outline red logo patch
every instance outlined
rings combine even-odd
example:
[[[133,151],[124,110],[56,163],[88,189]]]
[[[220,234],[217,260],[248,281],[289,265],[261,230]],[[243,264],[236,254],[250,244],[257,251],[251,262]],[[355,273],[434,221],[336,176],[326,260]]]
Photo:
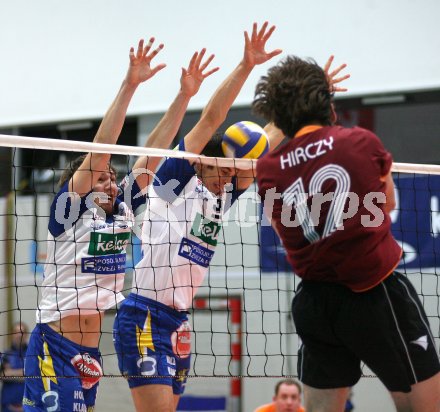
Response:
[[[76,368],[79,373],[81,380],[83,389],[89,389],[98,383],[103,373],[100,363],[92,357],[87,352],[82,354],[78,354],[74,357],[71,360],[72,365]]]

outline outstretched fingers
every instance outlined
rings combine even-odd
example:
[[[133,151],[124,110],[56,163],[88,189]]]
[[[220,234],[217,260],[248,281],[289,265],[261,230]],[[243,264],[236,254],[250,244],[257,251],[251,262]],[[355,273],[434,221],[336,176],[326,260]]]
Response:
[[[147,55],[151,48],[155,40],[154,36],[149,39],[149,41],[143,50],[142,55],[142,57],[145,57]]]
[[[262,39],[264,40],[266,30],[268,26],[268,21],[265,21],[262,26],[258,33],[257,38],[261,40]],[[276,26],[272,26],[271,28],[273,32],[273,30],[275,27]],[[254,24],[256,24],[255,22]]]
[[[219,67],[215,67],[211,69],[207,72],[203,73],[211,63],[215,56],[216,55],[212,54],[203,62],[200,60],[199,70],[203,78],[204,79],[211,75],[219,70]],[[205,54],[206,50],[207,49],[202,49],[203,56]]]
[[[257,23],[255,22],[254,21],[253,26],[251,38],[251,42],[255,42],[257,39]]]
[[[186,69],[186,74],[198,73],[204,79],[209,76],[215,72],[219,70],[219,66],[214,68],[205,73],[203,73],[212,61],[216,55],[212,54],[203,62],[204,55],[205,57],[206,49],[204,48],[199,52],[195,52],[191,59],[190,63],[187,70]]]
[[[198,55],[195,62],[196,67],[199,68],[204,56],[206,52],[206,48],[203,48],[198,54]]]
[[[164,45],[161,44],[153,50],[153,46],[155,38],[151,36],[147,44],[143,38],[138,41],[137,49],[131,46],[129,55],[130,63],[128,71],[127,70],[126,80],[128,84],[137,85],[144,82],[166,67],[165,63],[158,64],[154,67],[151,66],[152,59],[163,49]]]
[[[281,54],[282,53],[282,49],[276,49],[271,52],[267,52],[268,60],[272,58],[277,55]]]
[[[140,59],[142,57],[144,46],[144,39],[140,39],[138,45],[137,51],[136,54],[136,58]]]
[[[339,77],[335,77],[348,66],[345,63],[340,65],[335,69],[329,72],[334,59],[332,54],[327,61],[323,69],[327,78],[329,84],[329,88],[331,93],[338,92],[344,92],[348,90],[347,88],[336,86],[335,85],[346,80],[350,78],[350,74],[346,74]]]
[[[164,47],[164,44],[158,44],[160,45],[149,54],[145,54],[147,55],[143,56],[151,61]],[[151,49],[151,46],[150,47]]]
[[[133,63],[135,59],[134,51],[134,47],[131,47],[129,53],[129,58],[131,63]]]
[[[262,32],[262,39],[264,46],[268,40],[271,36],[276,28],[276,26],[274,25],[272,25],[267,32],[267,33]],[[267,53],[268,57],[271,58],[282,53],[282,50],[280,49],[276,49],[272,51]],[[264,29],[266,29],[268,25],[268,22],[265,22],[264,26],[263,24]]]
[[[197,60],[199,52],[195,52],[192,57],[188,66],[188,69],[184,71],[186,71],[186,73],[190,72],[194,69],[196,60]]]
[[[248,48],[250,46],[251,42],[251,37],[250,39],[249,34],[246,30],[244,33],[245,41],[245,47]]]
[[[205,78],[206,78],[215,72],[220,68],[217,67],[208,69],[209,64],[213,61],[214,55],[212,54],[205,59],[206,48],[202,48],[200,52],[196,52],[193,54],[187,69],[182,68],[182,73],[180,82],[181,84],[181,91],[186,95],[190,97],[194,96],[198,91]]]
[[[335,78],[332,79],[332,83],[335,84],[339,83],[350,78],[350,74],[348,74],[341,77]]]
[[[219,67],[216,67],[212,69],[205,73],[203,73],[203,79],[205,79],[211,75],[219,70]]]
[[[151,70],[151,77],[155,75],[158,72],[166,67],[166,64],[162,63],[160,64],[159,64],[153,68]]]
[[[327,75],[332,78],[333,78],[338,74],[344,69],[347,67],[347,63],[346,65],[345,63],[341,65],[336,69],[332,71],[332,72]]]
[[[204,71],[210,63],[211,63],[215,56],[214,54],[211,54],[204,63],[200,66],[200,70]]]
[[[281,49],[276,49],[269,52],[265,51],[266,44],[277,26],[269,26],[269,24],[266,20],[259,30],[257,24],[258,23],[253,23],[252,35],[249,37],[249,33],[245,31],[245,41],[244,62],[249,67],[253,67],[256,65],[262,64],[275,56],[283,52]]]
[[[334,55],[330,55],[330,56],[327,61],[323,69],[327,76],[328,76],[328,72],[334,59]]]
[[[150,61],[164,48],[164,44],[159,44],[159,46],[150,53],[149,53],[153,45],[155,38],[151,37],[148,42],[144,48],[144,39],[139,40],[137,49],[135,54],[134,46],[130,48],[129,57],[131,62],[134,63],[136,60],[139,61],[143,59],[146,59]]]

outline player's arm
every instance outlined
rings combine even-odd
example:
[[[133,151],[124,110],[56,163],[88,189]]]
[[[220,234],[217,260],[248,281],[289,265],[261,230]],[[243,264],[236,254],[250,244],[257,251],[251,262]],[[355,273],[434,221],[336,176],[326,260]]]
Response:
[[[209,76],[218,70],[218,67],[206,70],[213,59],[214,55],[209,56],[205,61],[203,61],[206,50],[202,49],[200,53],[196,52],[192,57],[187,69],[182,68],[182,74],[180,80],[180,89],[176,97],[165,114],[148,137],[145,146],[149,147],[167,149],[176,135],[181,124],[189,102],[192,97],[197,93],[203,81]],[[134,163],[133,172],[137,183],[141,190],[145,189],[148,185],[151,177],[149,173],[145,173],[145,169],[154,172],[161,160],[159,157],[149,157],[145,156],[140,158]]]
[[[202,113],[200,120],[184,139],[185,150],[195,153],[200,153],[204,148],[216,130],[224,121],[229,110],[249,75],[255,66],[263,63],[282,52],[279,48],[270,52],[265,51],[266,44],[276,27],[272,25],[268,30],[268,22],[265,22],[259,31],[256,23],[253,24],[253,28],[251,36],[245,31],[245,45],[244,56],[238,65],[216,90]]]
[[[97,143],[114,144],[117,142],[123,126],[128,106],[138,86],[155,75],[159,71],[165,67],[165,64],[160,64],[154,67],[151,66],[151,61],[163,47],[161,43],[157,49],[150,51],[155,38],[151,38],[148,44],[144,48],[144,41],[140,39],[137,51],[135,54],[133,46],[130,50],[130,61],[128,71],[115,99],[107,111],[95,136],[93,142]],[[69,183],[69,191],[75,192],[81,195],[89,192],[96,183],[102,171],[106,170],[111,154],[89,153],[73,176]]]
[[[394,183],[391,171],[385,176],[381,177],[381,181],[385,182],[385,188],[384,192],[386,197],[386,202],[384,205],[384,211],[389,214],[392,210],[393,211],[396,206],[395,192],[394,187]]]

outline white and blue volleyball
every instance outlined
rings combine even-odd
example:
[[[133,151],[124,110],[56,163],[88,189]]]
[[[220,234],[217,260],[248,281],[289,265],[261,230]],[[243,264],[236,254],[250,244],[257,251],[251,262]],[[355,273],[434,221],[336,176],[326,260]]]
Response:
[[[259,158],[269,151],[269,143],[267,135],[263,128],[254,122],[248,121],[240,121],[230,126],[223,135],[222,143],[222,147],[225,157],[236,158],[258,159]]]

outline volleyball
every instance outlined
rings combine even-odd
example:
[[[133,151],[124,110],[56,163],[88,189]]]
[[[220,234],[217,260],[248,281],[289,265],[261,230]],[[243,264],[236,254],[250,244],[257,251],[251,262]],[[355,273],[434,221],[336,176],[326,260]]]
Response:
[[[248,121],[240,121],[230,126],[224,133],[222,141],[222,147],[224,155],[231,158],[240,158],[257,159],[269,151],[269,143],[267,135],[263,128],[254,122]]]

